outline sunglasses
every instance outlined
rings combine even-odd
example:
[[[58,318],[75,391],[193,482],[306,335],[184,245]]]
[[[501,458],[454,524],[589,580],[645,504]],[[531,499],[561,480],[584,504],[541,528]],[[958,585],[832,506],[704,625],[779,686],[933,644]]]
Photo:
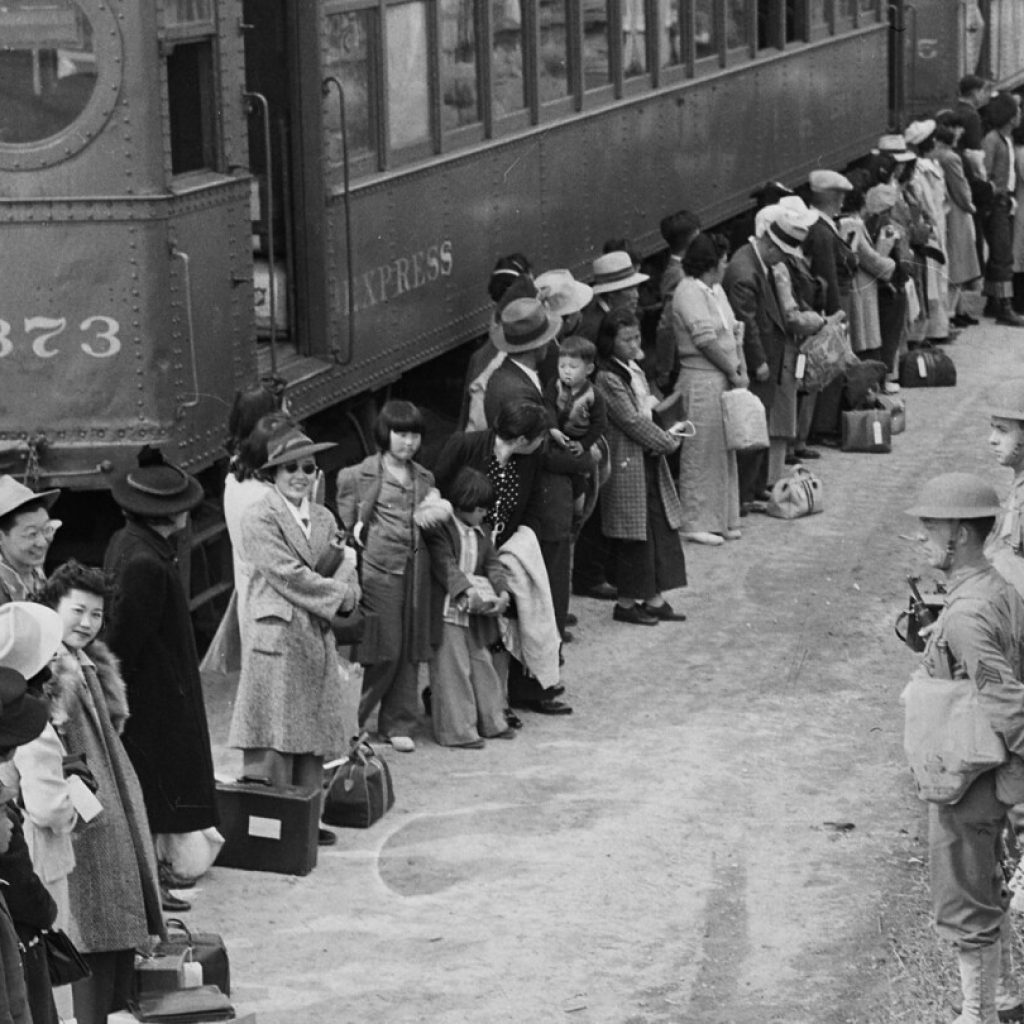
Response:
[[[317,466],[315,462],[305,462],[301,464],[297,462],[290,462],[282,465],[286,473],[293,474],[300,470],[307,475],[314,475],[317,471]]]

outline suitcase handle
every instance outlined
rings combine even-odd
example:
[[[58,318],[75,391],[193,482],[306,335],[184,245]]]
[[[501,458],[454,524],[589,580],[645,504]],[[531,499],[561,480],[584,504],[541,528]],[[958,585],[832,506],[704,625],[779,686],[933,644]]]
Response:
[[[176,918],[166,918],[165,925],[169,927],[173,926],[183,933],[186,937],[187,943],[190,948],[194,947],[194,942],[192,934],[190,930],[183,920]]]

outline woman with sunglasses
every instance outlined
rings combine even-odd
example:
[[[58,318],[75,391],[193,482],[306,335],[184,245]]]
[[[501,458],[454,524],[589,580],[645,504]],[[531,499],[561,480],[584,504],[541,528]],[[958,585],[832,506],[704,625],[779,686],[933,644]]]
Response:
[[[344,704],[341,675],[331,623],[334,616],[352,611],[360,597],[355,556],[329,510],[311,498],[318,471],[313,455],[334,445],[315,442],[288,422],[270,435],[260,475],[269,485],[265,494],[242,515],[240,555],[250,570],[239,599],[242,650],[241,671],[228,742],[243,750],[244,775],[278,786],[321,787],[323,758],[340,753],[354,723],[343,721]],[[320,845],[330,845],[337,840],[332,832],[321,830]]]

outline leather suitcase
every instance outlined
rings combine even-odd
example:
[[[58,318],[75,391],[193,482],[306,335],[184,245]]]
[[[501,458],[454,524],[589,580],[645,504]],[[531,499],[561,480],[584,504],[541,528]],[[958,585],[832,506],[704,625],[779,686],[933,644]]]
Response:
[[[185,956],[190,961],[202,965],[203,985],[214,985],[230,997],[230,963],[225,943],[219,934],[191,931],[181,919],[169,918],[165,921],[169,938],[158,943],[154,951],[157,956],[172,954]]]
[[[856,452],[887,453],[891,451],[891,413],[886,409],[868,409],[842,412],[842,436],[841,447],[843,451]]]
[[[287,787],[273,788],[258,782],[217,782],[217,797],[221,831],[226,841],[216,861],[219,866],[306,876],[316,865],[318,848],[317,839],[322,794],[318,788]]]

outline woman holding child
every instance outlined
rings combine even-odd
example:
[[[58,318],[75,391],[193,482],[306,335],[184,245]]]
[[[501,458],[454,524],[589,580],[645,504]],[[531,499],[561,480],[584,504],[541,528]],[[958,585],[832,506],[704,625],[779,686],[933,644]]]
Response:
[[[685,275],[673,293],[671,317],[681,369],[676,386],[687,418],[692,421],[697,432],[682,445],[679,480],[683,536],[690,541],[714,546],[741,537],[736,455],[727,449],[721,395],[732,387],[745,387],[749,384],[742,349],[742,332],[720,284],[728,257],[728,244],[722,236],[701,234],[692,241],[681,263]]]

